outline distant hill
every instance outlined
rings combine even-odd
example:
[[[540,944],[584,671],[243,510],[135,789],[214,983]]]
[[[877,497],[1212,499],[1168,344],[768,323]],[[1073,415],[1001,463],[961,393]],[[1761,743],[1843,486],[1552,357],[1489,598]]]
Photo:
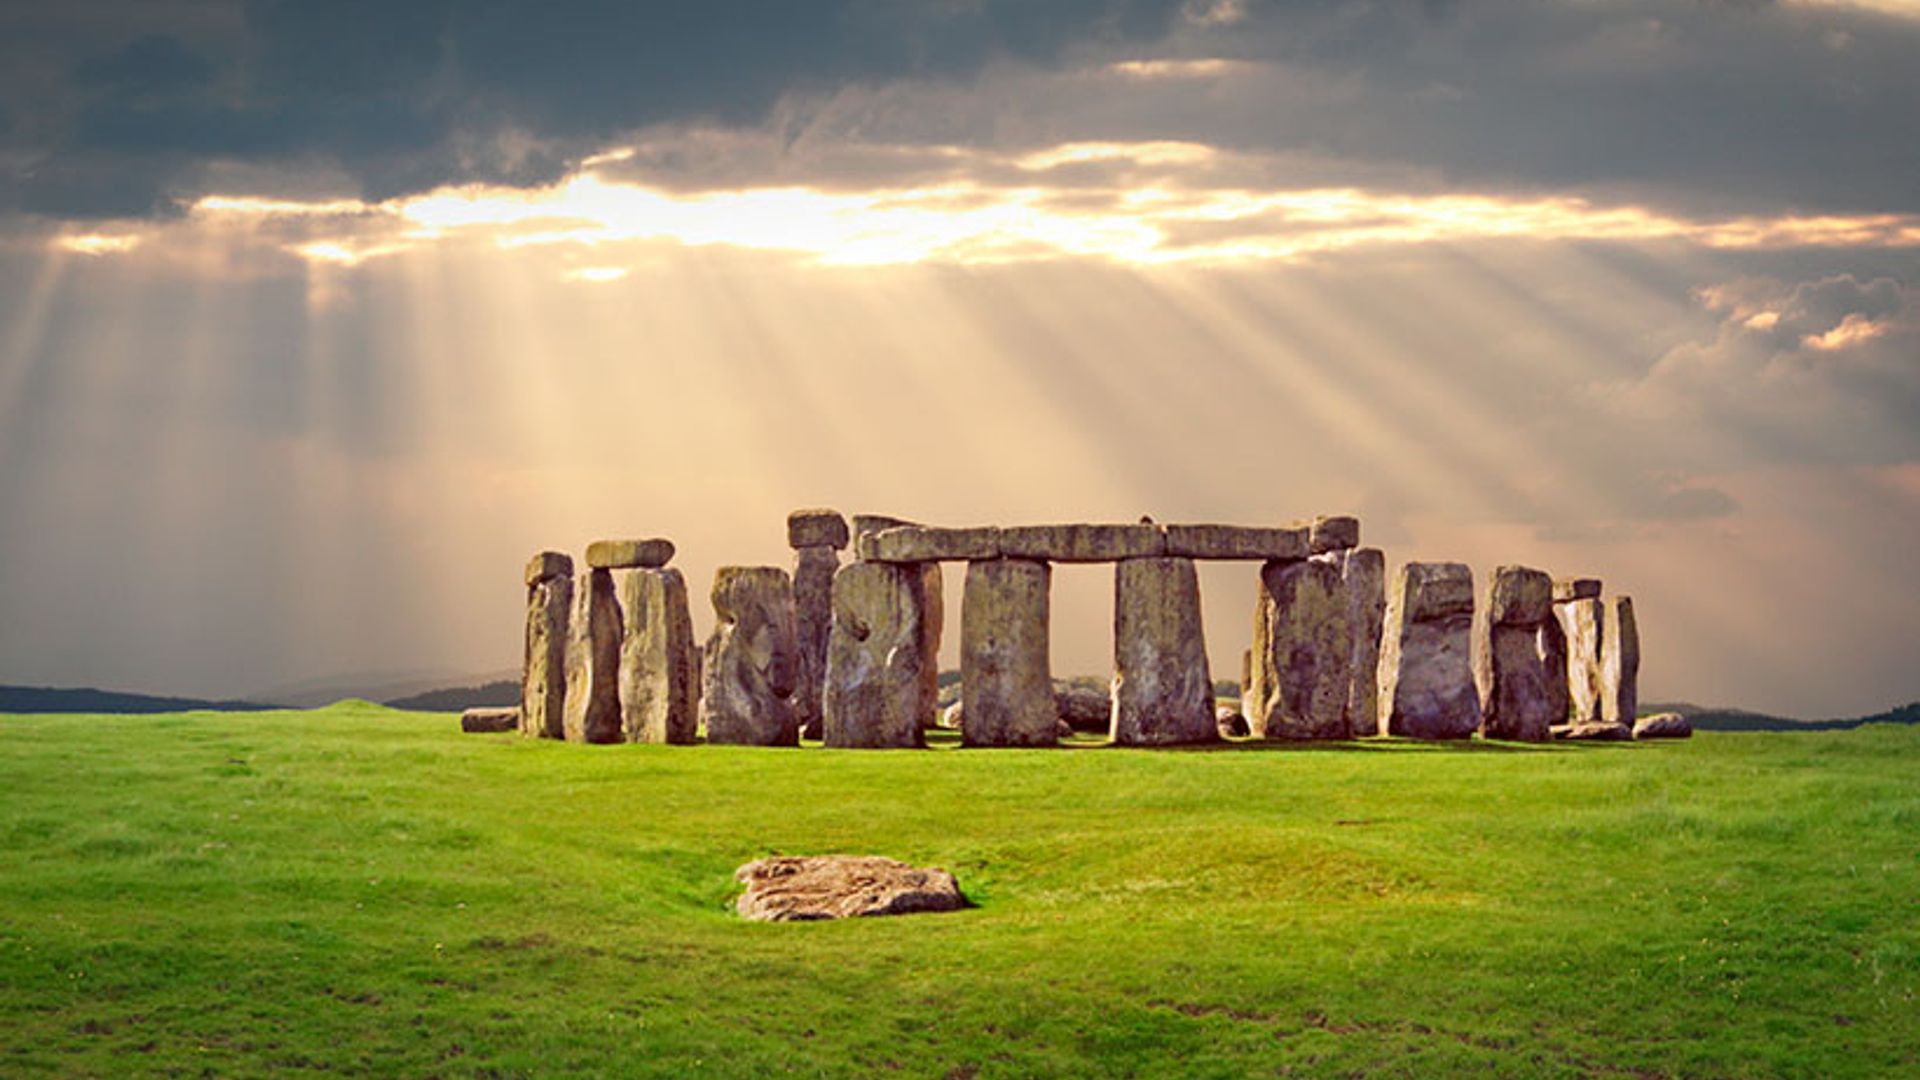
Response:
[[[448,688],[474,686],[504,679],[517,679],[520,671],[516,668],[486,671],[407,669],[338,674],[246,693],[249,699],[298,708],[320,707],[349,697],[380,703],[420,695]]]
[[[210,711],[259,711],[278,707],[245,701],[216,701],[107,691],[91,688],[65,688],[0,686],[0,713],[66,713],[149,714],[203,710]]]
[[[1879,713],[1856,718],[1807,721],[1729,708],[1706,707],[1681,702],[1662,704],[1644,704],[1639,711],[1643,714],[1668,711],[1684,714],[1696,729],[1727,731],[1798,731],[1847,730],[1873,723],[1920,724],[1920,702],[1915,702]]]
[[[521,685],[517,680],[497,680],[474,686],[445,688],[387,701],[386,705],[394,709],[433,712],[459,712],[472,707],[501,707],[520,705]]]

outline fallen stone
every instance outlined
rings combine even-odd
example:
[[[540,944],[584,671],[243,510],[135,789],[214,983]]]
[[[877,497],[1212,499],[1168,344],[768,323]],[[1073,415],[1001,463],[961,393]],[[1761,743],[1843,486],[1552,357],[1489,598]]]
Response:
[[[623,622],[611,570],[590,569],[576,577],[573,590],[573,607],[568,620],[564,733],[567,741],[593,743],[619,743],[623,736],[618,685]]]
[[[1241,738],[1250,735],[1250,729],[1238,706],[1223,706],[1218,707],[1216,711],[1216,731],[1221,738]]]
[[[721,567],[717,572],[711,598],[718,620],[707,646],[705,688],[699,710],[709,743],[772,746],[797,746],[800,729],[793,716],[791,697],[798,672],[798,648],[791,580],[785,571],[776,567]]]
[[[1637,677],[1640,664],[1640,642],[1631,597],[1615,596],[1602,602],[1604,623],[1601,662],[1601,715],[1603,720],[1632,725],[1637,713]]]
[[[565,738],[565,722],[568,631],[574,584],[570,558],[556,553],[544,553],[533,560],[541,565],[543,576],[528,584],[521,701],[522,733],[530,737]],[[545,568],[564,567],[564,573],[545,575]],[[531,564],[527,577],[533,577]]]
[[[1586,599],[1597,599],[1602,595],[1603,583],[1600,579],[1588,578],[1565,578],[1554,580],[1552,587],[1552,602],[1557,603]]]
[[[831,619],[824,696],[824,740],[829,747],[860,748],[909,748],[923,745],[926,703],[922,641],[919,567],[909,565],[868,562],[848,565],[833,579]]]
[[[1552,617],[1553,583],[1548,573],[1523,566],[1504,565],[1496,568],[1488,580],[1485,614],[1491,625],[1534,626]]]
[[[1164,745],[1213,741],[1218,735],[1213,713],[1213,686],[1205,649],[1199,580],[1193,559],[1172,557],[1122,559],[1115,567],[1114,663],[1111,739],[1118,745]]]
[[[831,546],[809,545],[796,549],[793,584],[799,669],[792,701],[796,720],[806,738],[823,738],[823,713],[822,700],[832,608],[833,580],[839,566],[838,554]]]
[[[1250,527],[1210,524],[1175,525],[1164,526],[1166,554],[1172,556],[1214,560],[1286,560],[1304,558],[1309,552],[1309,529],[1305,527]]]
[[[1554,614],[1563,634],[1566,656],[1566,677],[1570,706],[1569,721],[1574,724],[1591,723],[1602,721],[1602,700],[1604,693],[1602,660],[1604,627],[1602,600],[1583,598],[1554,604]]]
[[[607,540],[595,541],[588,546],[586,556],[587,566],[596,569],[659,568],[670,562],[675,552],[674,544],[669,540],[656,538],[640,540]]]
[[[966,706],[962,742],[968,746],[1046,746],[1057,742],[1057,720],[1049,670],[1050,567],[1047,563],[1016,558],[969,562],[963,596],[961,656],[963,700]]]
[[[1357,547],[1359,543],[1360,523],[1356,517],[1342,516],[1320,516],[1310,524],[1309,553],[1315,555]]]
[[[775,856],[739,867],[735,877],[747,887],[736,903],[736,911],[744,918],[760,921],[804,921],[956,910],[968,906],[955,877],[943,869],[917,867],[880,856]]]
[[[858,557],[863,561],[902,562],[909,563],[993,559],[999,554],[999,530],[992,526],[959,528],[919,526],[900,526],[860,535],[856,544]]]
[[[1554,740],[1573,741],[1630,741],[1633,737],[1632,729],[1622,723],[1599,722],[1566,724],[1552,726],[1551,733]]]
[[[623,622],[619,674],[619,701],[625,740],[638,743],[693,744],[697,739],[700,673],[687,589],[681,572],[675,568],[639,569],[624,572],[617,585]]]
[[[788,540],[790,548],[824,547],[840,551],[848,546],[850,535],[847,521],[839,512],[828,509],[803,509],[791,512],[787,519]]]
[[[949,730],[960,730],[963,725],[964,716],[963,711],[963,701],[955,701],[946,707],[940,714],[937,726]]]
[[[1481,725],[1479,698],[1471,667],[1471,642],[1473,598],[1470,568],[1458,563],[1410,563],[1402,566],[1388,595],[1379,666],[1379,704],[1383,734],[1422,739],[1454,739],[1470,737]]]
[[[1266,739],[1340,739],[1349,737],[1346,715],[1353,644],[1347,599],[1338,568],[1324,560],[1271,561],[1262,567],[1253,661],[1255,670],[1251,697],[1243,700],[1251,732]]]
[[[1007,557],[1063,562],[1103,562],[1162,555],[1165,550],[1165,537],[1159,526],[1151,524],[1112,525],[1090,524],[1065,524],[1012,527],[999,529],[999,553]]]
[[[520,725],[520,709],[516,707],[498,708],[469,708],[464,711],[461,718],[461,730],[465,733],[498,733],[516,731]]]
[[[1665,712],[1638,718],[1633,724],[1632,735],[1635,740],[1649,739],[1690,738],[1693,732],[1690,722],[1684,715],[1674,712]]]
[[[1112,715],[1112,696],[1108,687],[1080,681],[1053,680],[1052,689],[1056,715],[1077,732],[1105,734],[1111,731]]]
[[[546,580],[571,576],[573,572],[573,564],[571,558],[563,553],[548,551],[543,551],[533,556],[526,566],[524,573],[524,583],[530,587]]]

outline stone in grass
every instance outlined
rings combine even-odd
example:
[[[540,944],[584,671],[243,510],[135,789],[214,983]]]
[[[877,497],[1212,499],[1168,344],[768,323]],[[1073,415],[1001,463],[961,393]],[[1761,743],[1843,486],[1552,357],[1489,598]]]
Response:
[[[1664,712],[1638,718],[1631,729],[1635,740],[1675,738],[1690,738],[1693,732],[1690,722],[1684,715],[1676,712]]]
[[[1552,737],[1556,740],[1575,741],[1630,741],[1633,737],[1633,730],[1624,724],[1601,721],[1556,725],[1551,728]]]
[[[830,856],[772,856],[745,865],[736,870],[736,879],[748,886],[735,905],[743,918],[759,921],[802,921],[957,910],[968,905],[953,875],[944,869],[915,867],[886,857],[834,855]]]
[[[465,733],[498,733],[518,730],[521,712],[518,707],[477,707],[465,709],[461,718],[461,730]]]

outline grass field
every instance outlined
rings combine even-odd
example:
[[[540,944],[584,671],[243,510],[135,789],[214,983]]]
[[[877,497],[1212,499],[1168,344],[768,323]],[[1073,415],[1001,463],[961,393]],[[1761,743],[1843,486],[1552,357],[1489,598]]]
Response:
[[[1920,1076],[1920,727],[1814,734],[1710,734],[1666,745],[1234,747],[1206,752],[1112,750],[872,752],[577,746],[458,734],[454,719],[347,704],[309,713],[0,718],[0,1076],[245,1075],[304,1070],[391,1076],[659,1075],[1156,1076],[1330,1075]],[[874,852],[953,869],[978,907],[961,913],[813,924],[745,924],[729,912],[734,867],[765,853]]]

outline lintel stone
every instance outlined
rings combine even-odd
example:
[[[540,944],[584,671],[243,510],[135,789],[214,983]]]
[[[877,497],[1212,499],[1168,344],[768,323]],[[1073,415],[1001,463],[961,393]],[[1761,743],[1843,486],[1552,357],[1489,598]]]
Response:
[[[998,556],[1000,531],[992,526],[961,528],[917,526],[900,526],[860,535],[858,542],[858,556],[864,561],[887,562],[924,562],[992,559]]]
[[[1156,557],[1165,554],[1166,538],[1159,525],[1143,523],[1122,525],[1108,524],[1074,524],[1023,526],[999,529],[999,553],[1004,557],[1045,560],[1051,562],[1107,562],[1131,558]]]
[[[1303,526],[1281,527],[1252,527],[1216,524],[1172,524],[1165,526],[1166,552],[1168,556],[1218,560],[1284,560],[1305,558],[1309,552],[1309,529]]]
[[[1603,582],[1598,578],[1563,578],[1554,580],[1552,587],[1552,602],[1557,603],[1564,603],[1576,600],[1597,599],[1602,595]]]
[[[1315,555],[1357,547],[1359,543],[1360,523],[1356,517],[1341,515],[1317,517],[1310,525],[1310,552]]]
[[[788,540],[790,548],[825,547],[839,550],[847,547],[850,535],[847,521],[839,512],[829,509],[802,509],[791,512],[787,519]]]
[[[571,557],[558,552],[544,551],[533,556],[526,566],[524,574],[524,583],[530,587],[544,581],[563,577],[570,578],[574,572]]]
[[[591,543],[587,548],[586,559],[589,568],[596,569],[661,568],[671,561],[675,551],[673,543],[668,539],[655,538],[639,540],[602,540]]]

